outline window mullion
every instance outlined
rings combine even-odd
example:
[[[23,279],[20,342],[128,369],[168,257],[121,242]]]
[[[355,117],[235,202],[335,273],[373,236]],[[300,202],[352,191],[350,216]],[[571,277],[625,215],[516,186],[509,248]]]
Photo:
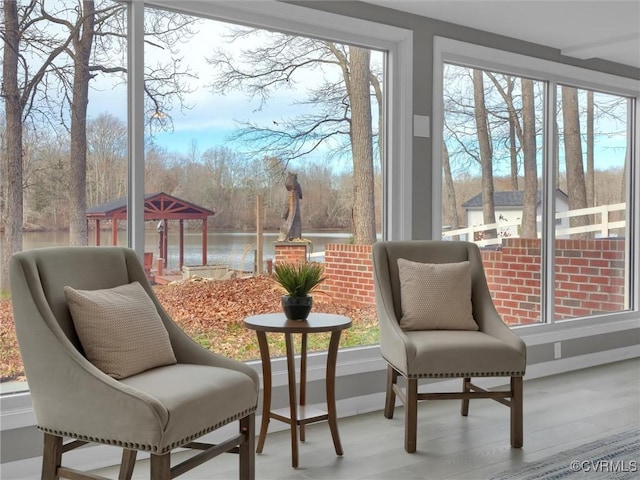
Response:
[[[558,162],[557,153],[558,132],[556,119],[557,115],[557,83],[553,81],[545,82],[543,124],[543,134],[542,197],[542,207],[541,260],[541,323],[553,323],[555,318],[554,312],[555,300],[555,235],[556,229],[555,222],[557,178],[555,174]]]
[[[127,37],[129,42],[128,55],[128,176],[127,207],[127,243],[129,247],[134,249],[141,260],[143,259],[145,242],[144,237],[144,3],[140,1],[129,2],[127,11],[128,25]]]
[[[640,309],[640,295],[639,291],[640,283],[640,224],[638,220],[640,213],[640,110],[638,106],[639,97],[628,99],[627,138],[627,158],[625,175],[628,180],[626,184],[627,211],[626,216],[626,235],[629,240],[629,248],[627,249],[625,261],[629,267],[626,271],[625,286],[625,297],[626,301],[625,308],[635,310]]]

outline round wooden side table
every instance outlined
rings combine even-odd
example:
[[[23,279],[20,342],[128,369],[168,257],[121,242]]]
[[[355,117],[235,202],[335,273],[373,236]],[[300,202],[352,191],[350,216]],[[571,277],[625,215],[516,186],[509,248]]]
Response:
[[[311,313],[306,321],[289,320],[281,313],[248,316],[244,321],[246,327],[256,331],[262,363],[263,377],[263,403],[261,427],[256,452],[262,452],[270,419],[275,419],[289,424],[291,429],[292,467],[298,468],[298,426],[300,430],[300,442],[305,440],[305,425],[325,420],[328,421],[335,449],[337,455],[342,455],[343,451],[338,433],[335,400],[335,374],[340,334],[342,330],[349,328],[352,324],[351,318],[339,315],[320,313]],[[331,332],[326,369],[326,397],[327,411],[306,408],[307,334]],[[284,334],[286,347],[289,395],[289,409],[271,410],[271,400],[272,380],[270,354],[266,336],[267,332]],[[296,377],[292,334],[301,334],[300,373],[300,393],[298,402],[296,390]]]

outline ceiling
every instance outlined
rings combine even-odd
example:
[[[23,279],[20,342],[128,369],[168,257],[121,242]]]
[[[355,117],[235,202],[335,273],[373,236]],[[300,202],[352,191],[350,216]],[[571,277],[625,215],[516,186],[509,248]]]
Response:
[[[640,68],[640,0],[618,1],[614,0],[453,0],[367,0],[365,2],[499,34],[559,49],[563,55],[583,59],[598,58]]]

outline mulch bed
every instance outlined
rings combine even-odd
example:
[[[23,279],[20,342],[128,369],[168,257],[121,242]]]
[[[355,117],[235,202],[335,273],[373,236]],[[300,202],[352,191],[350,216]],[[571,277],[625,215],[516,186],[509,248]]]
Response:
[[[281,290],[268,275],[219,281],[192,280],[154,287],[157,296],[169,315],[198,343],[220,354],[240,360],[259,359],[259,351],[254,332],[243,327],[242,320],[248,316],[263,313],[280,312]],[[348,316],[353,319],[353,327],[342,334],[341,346],[357,345],[363,342],[377,342],[377,323],[374,305],[356,307],[336,303],[320,291],[314,294],[314,310]],[[0,381],[25,380],[13,323],[11,300],[2,298],[0,304]],[[327,349],[328,336],[314,335],[310,340],[309,351]],[[270,345],[271,356],[284,355],[283,343],[275,339]]]

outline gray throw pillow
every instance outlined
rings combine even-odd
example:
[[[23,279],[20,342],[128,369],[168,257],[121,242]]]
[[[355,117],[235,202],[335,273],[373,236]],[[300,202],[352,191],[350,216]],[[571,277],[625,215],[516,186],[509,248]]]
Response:
[[[401,301],[402,317],[400,321],[400,327],[405,330],[478,330],[478,326],[474,319],[472,314],[470,265],[468,261],[453,263],[432,264],[415,262],[399,258],[398,263],[400,284],[401,288]]]
[[[78,336],[88,360],[106,374],[116,379],[122,379],[152,368],[177,363],[168,334],[153,302],[138,281],[109,289],[95,290],[77,290],[68,286],[63,287]]]

